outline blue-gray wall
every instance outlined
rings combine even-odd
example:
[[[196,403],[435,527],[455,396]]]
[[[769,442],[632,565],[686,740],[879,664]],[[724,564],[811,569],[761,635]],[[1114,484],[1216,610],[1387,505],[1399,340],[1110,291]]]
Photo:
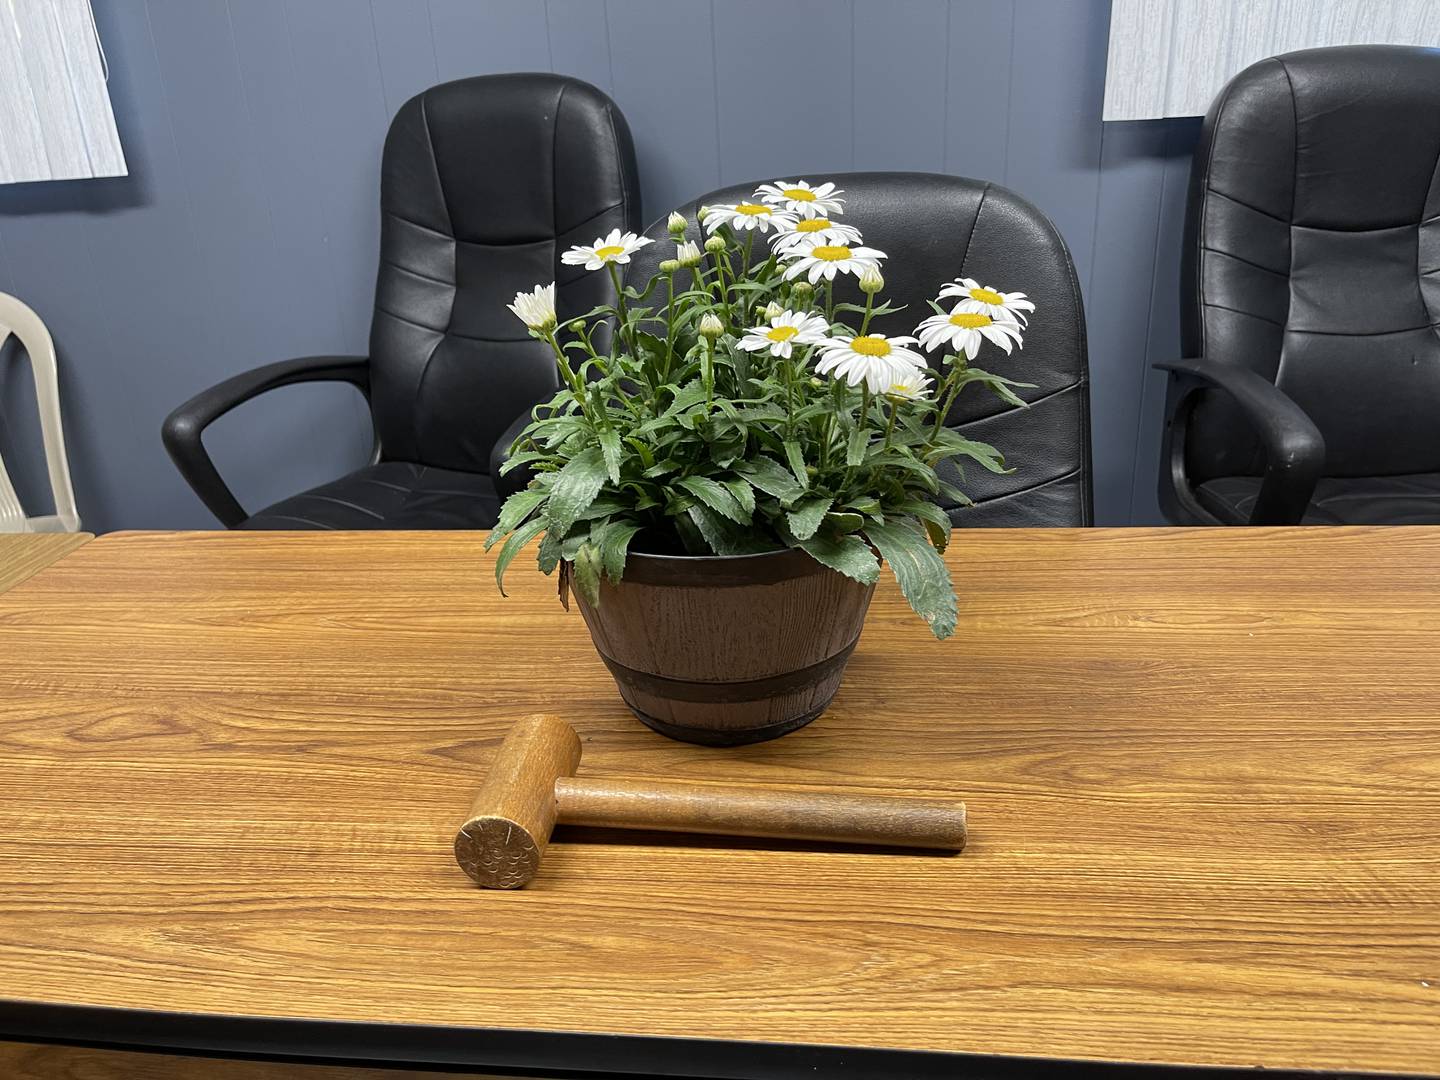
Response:
[[[67,433],[80,508],[89,529],[210,527],[214,522],[181,482],[159,445],[158,424],[174,404],[237,370],[298,354],[364,352],[376,261],[379,151],[388,118],[405,99],[434,82],[501,70],[553,70],[586,78],[611,94],[628,116],[638,147],[647,218],[716,185],[762,176],[867,169],[939,170],[999,181],[1030,197],[1052,216],[1074,252],[1090,323],[1097,514],[1101,524],[1152,523],[1162,383],[1147,362],[1176,352],[1179,229],[1195,120],[1101,124],[1109,0],[229,0],[94,0],[112,74],[110,88],[131,172],[129,178],[0,187],[0,288],[30,302],[50,324],[60,350]],[[363,464],[369,437],[362,401],[347,388],[298,387],[252,402],[218,423],[206,439],[243,503],[253,508]],[[0,357],[0,450],[25,493],[45,501],[25,368]]]

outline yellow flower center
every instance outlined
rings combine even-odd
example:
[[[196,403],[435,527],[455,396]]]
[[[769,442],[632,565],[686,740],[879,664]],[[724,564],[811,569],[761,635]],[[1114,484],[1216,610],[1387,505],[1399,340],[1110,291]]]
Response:
[[[769,207],[760,204],[743,203],[736,206],[736,212],[748,216],[758,216],[770,213]]]
[[[796,232],[803,233],[810,233],[822,231],[831,227],[831,222],[825,218],[814,218],[799,221],[794,227]]]
[[[623,246],[615,245],[607,245],[595,249],[596,256],[602,259],[609,259],[624,254],[624,250]]]
[[[766,332],[766,336],[772,341],[777,342],[785,342],[792,338],[798,333],[798,329],[794,326],[782,325],[770,329]]]
[[[974,300],[988,304],[1004,304],[1004,298],[1001,294],[993,290],[981,287],[970,289],[969,294]]]
[[[844,245],[818,245],[809,253],[815,258],[825,261],[841,261],[851,258],[851,249]]]
[[[890,385],[888,392],[893,394],[904,395],[912,392],[912,385],[906,382],[897,382]]]
[[[992,324],[992,319],[987,314],[962,312],[952,314],[949,318],[949,322],[953,325],[961,328],[976,329],[987,326]]]
[[[788,188],[782,190],[782,194],[788,199],[795,201],[810,202],[815,200],[816,196],[812,191],[801,188]]]
[[[891,351],[891,346],[882,336],[876,335],[854,338],[850,345],[854,352],[867,356],[880,357],[888,355]]]

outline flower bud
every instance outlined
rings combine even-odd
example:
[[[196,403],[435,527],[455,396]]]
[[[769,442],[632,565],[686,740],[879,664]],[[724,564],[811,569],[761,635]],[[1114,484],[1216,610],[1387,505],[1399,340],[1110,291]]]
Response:
[[[784,308],[777,302],[772,299],[764,308],[762,313],[764,318],[768,320],[776,318],[784,312]]]
[[[858,284],[861,291],[872,296],[878,293],[884,288],[885,280],[877,267],[869,266],[859,275]]]
[[[712,312],[708,312],[700,319],[698,330],[701,335],[713,341],[723,334],[724,328],[720,319]]]
[[[676,211],[672,211],[667,218],[667,229],[670,234],[677,236],[681,235],[686,231],[687,225],[686,219]]]
[[[660,262],[657,269],[664,274],[672,274],[679,270],[682,264],[677,259],[667,259]]]
[[[718,254],[726,250],[726,243],[722,237],[714,236],[707,240],[704,246],[706,251],[712,254]]]
[[[706,206],[702,206],[697,209],[697,221],[703,223],[710,212],[710,207]]]
[[[569,331],[576,334],[582,334],[586,331],[587,327],[586,323],[580,319],[576,319],[568,325]]]
[[[807,281],[800,280],[794,283],[792,287],[792,296],[799,302],[803,303],[808,302],[814,292],[814,287]]]
[[[703,257],[699,246],[693,241],[688,240],[676,245],[676,260],[679,266],[688,268],[698,266]]]

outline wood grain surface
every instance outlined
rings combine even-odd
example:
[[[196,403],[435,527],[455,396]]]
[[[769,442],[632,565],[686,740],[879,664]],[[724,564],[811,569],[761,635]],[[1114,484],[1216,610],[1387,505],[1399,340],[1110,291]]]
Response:
[[[7,1080],[502,1080],[490,1074],[400,1070],[273,1062],[195,1058],[177,1055],[0,1042],[0,1075]]]
[[[83,533],[0,533],[0,594],[93,539],[92,534]]]
[[[962,610],[955,639],[936,643],[886,580],[830,713],[779,741],[723,751],[675,743],[643,729],[621,704],[578,616],[557,609],[553,580],[516,568],[511,598],[498,598],[477,534],[117,534],[94,541],[0,597],[0,993],[10,999],[235,1014],[609,1032],[1206,1064],[1436,1073],[1440,1057],[1440,529],[960,531],[950,549]],[[507,724],[531,711],[557,711],[577,727],[585,749],[579,773],[965,798],[971,839],[962,857],[882,855],[648,836],[643,843],[557,833],[536,880],[521,892],[479,891],[455,865],[450,843]]]

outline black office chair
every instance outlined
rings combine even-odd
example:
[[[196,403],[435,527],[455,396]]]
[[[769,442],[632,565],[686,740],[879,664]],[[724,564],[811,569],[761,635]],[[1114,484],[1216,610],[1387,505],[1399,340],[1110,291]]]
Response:
[[[191,487],[227,527],[248,529],[414,529],[489,528],[498,514],[491,453],[505,429],[558,386],[555,358],[506,307],[516,292],[556,279],[560,321],[614,299],[609,277],[559,263],[562,251],[612,230],[638,228],[639,198],[634,150],[626,122],[613,101],[585,82],[548,74],[514,74],[470,78],[433,87],[402,105],[388,132],[382,163],[380,264],[368,357],[313,357],[275,363],[234,377],[188,401],[166,419],[162,433],[168,452]],[[348,381],[367,394],[378,442],[372,464],[249,516],[224,483],[201,443],[202,430],[216,418],[265,391],[297,382]]]
[[[1440,50],[1392,46],[1346,46],[1300,51],[1261,61],[1232,79],[1206,117],[1194,165],[1184,257],[1182,360],[1158,365],[1171,371],[1159,498],[1168,518],[1183,524],[1361,524],[1440,523],[1440,70]]]
[[[871,329],[891,335],[906,334],[933,312],[928,303],[944,283],[964,275],[1008,291],[1024,291],[1036,304],[1023,349],[1008,357],[989,346],[979,360],[990,371],[1037,385],[1019,395],[1032,405],[1027,409],[1010,406],[975,387],[960,396],[948,422],[970,437],[995,444],[1016,470],[999,476],[973,465],[961,479],[951,470],[948,478],[975,500],[975,507],[948,507],[956,526],[1076,526],[1092,524],[1087,351],[1082,301],[1069,252],[1053,224],[1036,208],[1007,189],[981,181],[946,175],[878,172],[792,176],[788,179],[832,180],[845,192],[844,222],[860,229],[867,244],[886,252],[884,297],[907,310],[874,319]],[[630,278],[637,283],[655,273],[658,262],[674,254],[662,217],[646,233],[656,241],[632,258]],[[691,222],[690,239],[697,239],[693,213],[698,205],[741,202],[757,185],[750,183],[717,190],[680,209]],[[852,278],[837,279],[836,299],[863,302]]]

